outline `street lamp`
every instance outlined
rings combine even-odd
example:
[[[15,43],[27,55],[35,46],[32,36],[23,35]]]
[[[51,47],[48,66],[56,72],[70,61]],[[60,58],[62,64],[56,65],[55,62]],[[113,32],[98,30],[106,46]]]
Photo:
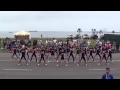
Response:
[[[80,34],[82,31],[80,28],[76,31],[79,33],[79,38],[78,36],[79,40],[79,44],[80,43],[80,39],[81,35]]]

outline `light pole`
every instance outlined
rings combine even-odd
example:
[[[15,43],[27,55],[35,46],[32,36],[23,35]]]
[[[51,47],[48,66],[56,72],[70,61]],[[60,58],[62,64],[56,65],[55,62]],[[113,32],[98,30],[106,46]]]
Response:
[[[82,31],[80,28],[76,31],[79,33],[79,38],[78,36],[79,40],[79,44],[80,43],[80,39],[81,35],[80,34]]]

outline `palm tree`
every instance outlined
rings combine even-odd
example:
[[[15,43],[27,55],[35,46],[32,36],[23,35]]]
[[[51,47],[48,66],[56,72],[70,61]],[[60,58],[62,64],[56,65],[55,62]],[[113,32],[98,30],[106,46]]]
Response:
[[[112,33],[114,34],[115,32],[113,29]]]
[[[92,34],[95,35],[96,31],[96,29],[90,29],[92,30]]]
[[[81,35],[80,34],[82,31],[80,28],[76,31],[79,33],[79,42],[80,44],[80,39]]]
[[[101,38],[101,34],[103,34],[103,31],[101,29],[99,32]]]
[[[79,28],[77,31],[79,34],[79,36],[82,31],[80,28]]]

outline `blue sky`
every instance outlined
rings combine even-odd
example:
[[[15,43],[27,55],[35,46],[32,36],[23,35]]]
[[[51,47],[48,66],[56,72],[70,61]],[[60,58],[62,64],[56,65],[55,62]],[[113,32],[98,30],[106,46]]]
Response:
[[[116,31],[120,31],[120,11],[0,11],[0,31],[20,31],[18,30],[23,29],[27,31],[31,30],[44,31],[75,31],[79,28],[80,28],[84,31],[91,31],[92,28],[95,28],[97,30],[105,30],[110,31],[114,30]]]

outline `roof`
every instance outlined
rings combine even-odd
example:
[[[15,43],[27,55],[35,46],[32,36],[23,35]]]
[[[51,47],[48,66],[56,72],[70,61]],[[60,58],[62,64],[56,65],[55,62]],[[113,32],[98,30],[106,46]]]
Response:
[[[15,35],[22,36],[26,35],[30,35],[30,33],[23,30],[18,31],[20,32],[15,33]]]

